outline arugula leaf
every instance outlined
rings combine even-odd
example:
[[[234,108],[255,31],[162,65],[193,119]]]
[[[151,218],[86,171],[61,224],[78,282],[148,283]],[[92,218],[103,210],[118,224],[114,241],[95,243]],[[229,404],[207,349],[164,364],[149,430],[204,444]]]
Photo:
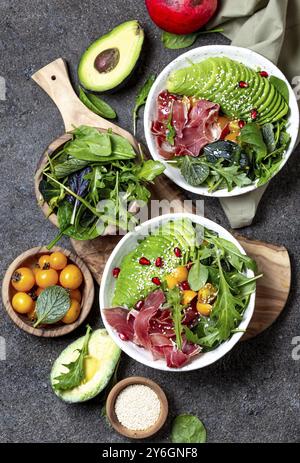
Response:
[[[63,366],[69,370],[65,373],[61,374],[53,379],[57,382],[53,385],[54,389],[62,391],[70,390],[80,385],[83,381],[85,377],[84,367],[84,363],[85,357],[89,354],[88,346],[92,331],[91,327],[87,325],[87,330],[84,338],[82,348],[77,350],[79,354],[76,360],[64,365]]]
[[[183,414],[178,416],[173,420],[171,432],[171,439],[172,443],[205,443],[207,434],[203,423],[195,416],[187,414]]]
[[[59,286],[50,286],[42,291],[42,293],[38,296],[36,304],[36,308],[37,320],[34,325],[35,328],[41,324],[53,324],[61,320],[70,308],[70,298],[69,294],[67,290]]]
[[[208,279],[208,275],[209,275],[208,269],[205,265],[201,264],[199,258],[193,265],[190,270],[188,276],[188,282],[190,286],[193,291],[197,291],[204,286]]]
[[[183,307],[181,303],[181,293],[179,287],[174,287],[173,289],[169,289],[167,293],[167,303],[170,308],[171,312],[172,319],[174,324],[174,328],[176,336],[176,345],[178,350],[182,350],[182,333],[183,329],[182,322],[183,315],[182,311]]]
[[[133,125],[134,131],[133,129],[134,136],[136,133],[136,125],[138,117],[138,112],[141,107],[144,106],[147,100],[150,91],[156,78],[156,76],[155,75],[151,75],[146,81],[142,88],[140,89],[135,101],[135,105],[133,111]]]
[[[246,147],[250,147],[254,151],[255,155],[255,162],[259,162],[265,158],[267,154],[267,147],[264,141],[263,137],[262,132],[258,124],[254,123],[248,123],[241,129],[241,133],[239,139],[242,144],[242,146],[246,145]]]
[[[100,98],[100,97],[93,94],[88,94],[81,88],[83,87],[79,87],[79,97],[83,104],[92,111],[96,114],[107,119],[115,119],[116,117],[116,113],[110,105]]]
[[[284,99],[285,100],[288,105],[289,103],[289,90],[287,85],[286,82],[279,78],[275,76],[272,76],[269,78],[269,82],[274,86]]]
[[[214,191],[221,187],[227,187],[228,191],[232,191],[235,186],[241,187],[249,185],[252,183],[252,180],[248,177],[246,173],[240,171],[240,167],[237,165],[233,165],[226,167],[222,166],[222,161],[221,159],[214,164],[205,164],[210,167],[210,176],[208,180],[209,192]]]
[[[214,29],[187,34],[183,35],[179,35],[163,31],[161,39],[165,48],[172,49],[180,49],[184,48],[189,47],[194,44],[194,43],[198,37],[203,34],[213,33],[220,32],[224,31],[223,27]]]
[[[171,114],[168,121],[167,126],[167,132],[166,139],[171,146],[174,146],[175,143],[176,131],[172,124],[171,120],[172,118],[172,112]]]
[[[165,170],[165,166],[161,162],[152,160],[147,160],[149,161],[145,161],[139,166],[137,166],[135,173],[139,180],[148,181],[146,182],[151,182],[159,175]]]

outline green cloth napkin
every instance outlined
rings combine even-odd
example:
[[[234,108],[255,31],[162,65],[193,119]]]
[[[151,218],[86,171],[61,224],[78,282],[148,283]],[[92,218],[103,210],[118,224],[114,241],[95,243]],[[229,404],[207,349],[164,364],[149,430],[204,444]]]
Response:
[[[224,29],[224,35],[232,40],[232,45],[249,48],[265,56],[280,68],[295,88],[299,84],[299,98],[300,96],[300,0],[220,0],[220,4],[217,14],[207,27],[211,28],[221,24]],[[232,228],[241,228],[251,224],[255,216],[258,205],[263,194],[267,187],[267,185],[252,192],[236,197],[219,199]]]

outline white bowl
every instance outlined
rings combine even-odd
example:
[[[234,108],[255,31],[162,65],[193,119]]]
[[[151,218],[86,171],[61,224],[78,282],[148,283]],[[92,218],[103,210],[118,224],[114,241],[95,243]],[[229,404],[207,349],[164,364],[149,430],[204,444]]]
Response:
[[[241,332],[235,334],[228,340],[214,350],[192,358],[190,362],[184,366],[176,369],[167,367],[165,359],[153,360],[151,352],[144,349],[129,341],[122,341],[115,330],[110,326],[106,320],[103,309],[111,307],[112,300],[115,288],[115,280],[112,275],[113,268],[119,267],[123,258],[137,246],[137,242],[139,238],[147,236],[149,231],[159,226],[163,223],[176,219],[185,218],[191,219],[193,223],[201,225],[218,233],[223,238],[235,244],[242,253],[246,254],[244,250],[235,238],[221,226],[203,217],[187,213],[177,213],[172,214],[167,214],[151,219],[136,227],[134,231],[129,233],[122,238],[112,253],[105,267],[100,288],[100,308],[103,321],[107,330],[117,345],[128,355],[135,360],[143,364],[158,370],[171,371],[189,371],[202,368],[213,363],[222,357],[233,348],[243,335]],[[253,293],[250,298],[249,304],[244,313],[243,319],[239,325],[239,329],[246,330],[254,311],[255,299],[255,293]],[[251,278],[254,274],[251,270],[247,270],[247,276]]]
[[[299,125],[299,111],[296,97],[289,83],[283,74],[274,64],[264,57],[253,51],[245,48],[221,45],[211,45],[193,49],[181,55],[169,64],[161,73],[157,78],[149,94],[145,108],[144,119],[144,128],[147,144],[153,159],[162,161],[166,166],[165,174],[176,184],[186,190],[200,195],[218,197],[230,197],[240,195],[257,189],[257,182],[243,188],[235,187],[230,193],[225,189],[209,192],[207,187],[193,187],[186,182],[179,170],[165,162],[158,152],[155,137],[151,132],[151,123],[156,117],[157,109],[156,105],[158,96],[161,91],[166,89],[168,77],[170,73],[179,69],[190,65],[191,61],[195,63],[202,61],[210,57],[217,57],[224,56],[243,63],[251,68],[260,68],[277,77],[283,80],[287,83],[290,95],[290,113],[288,121],[287,129],[291,137],[291,141],[288,149],[283,157],[280,169],[283,167],[292,153],[297,140]]]

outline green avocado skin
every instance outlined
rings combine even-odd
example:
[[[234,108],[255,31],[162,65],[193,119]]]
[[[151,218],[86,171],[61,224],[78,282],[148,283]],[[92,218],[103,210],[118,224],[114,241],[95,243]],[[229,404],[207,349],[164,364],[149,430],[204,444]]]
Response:
[[[252,122],[251,113],[252,109],[256,109],[258,112],[257,122],[263,124],[275,122],[285,116],[289,110],[289,106],[277,89],[266,77],[262,77],[258,71],[252,69],[237,61],[224,57],[212,57],[188,67],[172,72],[168,79],[167,86],[167,90],[172,93],[206,99],[219,104],[223,113],[232,118],[242,119],[247,122]],[[249,87],[241,88],[239,84],[241,82],[246,82]]]
[[[87,382],[71,390],[65,391],[59,391],[53,388],[55,382],[55,378],[61,374],[63,366],[75,360],[78,356],[78,349],[82,348],[84,340],[84,336],[71,343],[60,355],[54,363],[52,369],[50,377],[51,383],[54,392],[59,398],[68,403],[76,403],[88,401],[100,393],[108,384],[113,374],[120,357],[121,351],[108,334],[105,329],[99,329],[92,332],[89,342],[89,354],[94,358],[99,361],[99,367],[95,375]]]
[[[138,300],[143,299],[151,292],[158,288],[152,281],[152,278],[157,277],[162,281],[166,275],[171,273],[174,269],[182,264],[182,259],[177,257],[174,252],[174,248],[177,247],[181,250],[183,256],[188,252],[192,251],[196,243],[196,233],[192,223],[188,218],[168,222],[155,230],[143,239],[134,250],[124,257],[120,265],[121,271],[117,280],[112,305],[132,308]],[[150,260],[151,264],[143,266],[139,263],[140,257],[145,257]],[[164,263],[163,267],[159,268],[155,266],[155,261],[157,257],[161,257]]]

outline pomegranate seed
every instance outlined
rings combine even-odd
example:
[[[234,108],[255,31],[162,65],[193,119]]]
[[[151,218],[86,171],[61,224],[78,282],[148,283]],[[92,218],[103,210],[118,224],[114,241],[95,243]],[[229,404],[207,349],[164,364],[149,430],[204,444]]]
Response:
[[[269,77],[269,75],[267,71],[261,71],[259,72],[260,76],[265,78]]]
[[[119,275],[121,270],[119,270],[121,269],[117,267],[113,269],[112,273],[114,278],[118,278]]]
[[[130,339],[123,333],[119,333],[119,338],[123,341],[127,341]]]
[[[161,257],[158,257],[155,261],[155,266],[158,267],[163,267],[163,261]]]
[[[246,124],[246,122],[242,120],[240,120],[238,124],[239,126],[239,128],[243,128]]]
[[[258,112],[257,109],[252,109],[251,114],[251,118],[252,120],[256,120],[258,116]]]
[[[182,257],[182,253],[180,249],[177,247],[175,247],[174,250],[174,252],[177,258],[178,256],[178,258]]]
[[[139,311],[140,310],[142,309],[144,305],[144,301],[143,300],[139,300],[135,305],[135,309]]]
[[[249,84],[248,83],[244,81],[240,81],[239,83],[239,87],[242,88],[248,88],[249,86]]]
[[[145,257],[141,257],[139,260],[139,264],[145,266],[149,266],[150,264],[150,260]]]
[[[152,281],[155,285],[160,286],[161,284],[161,282],[159,278],[158,277],[154,277],[153,276]]]
[[[188,282],[189,281],[185,281],[183,282],[182,282],[180,286],[183,291],[188,290],[190,290],[190,286]]]

